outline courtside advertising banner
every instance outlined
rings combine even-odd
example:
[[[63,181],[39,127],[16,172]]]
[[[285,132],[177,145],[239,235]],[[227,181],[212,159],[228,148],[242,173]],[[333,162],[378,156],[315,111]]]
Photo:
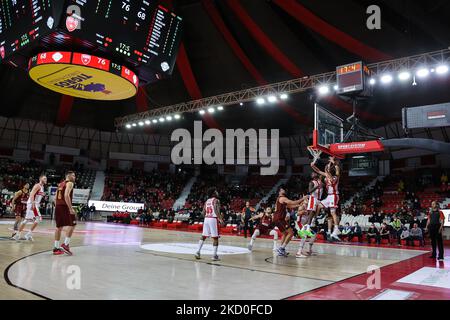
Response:
[[[444,226],[446,227],[450,227],[450,210],[442,210],[444,214],[445,218]]]
[[[112,212],[117,212],[115,211],[134,213],[141,209],[144,209],[144,204],[142,203],[135,203],[117,202],[95,201],[91,200],[93,201],[89,201],[89,206],[90,206],[94,205],[97,211]]]

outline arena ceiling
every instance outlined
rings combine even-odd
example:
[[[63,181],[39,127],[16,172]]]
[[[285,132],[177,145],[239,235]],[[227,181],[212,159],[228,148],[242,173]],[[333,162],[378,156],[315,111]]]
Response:
[[[172,78],[149,85],[136,98],[118,102],[99,102],[76,99],[70,109],[59,95],[37,86],[30,80],[25,72],[4,65],[0,66],[1,116],[32,119],[111,131],[115,130],[114,119],[128,114],[255,86],[334,70],[339,65],[361,60],[374,62],[447,48],[450,44],[450,2],[444,0],[438,1],[385,0],[381,1],[355,0],[185,0],[161,0],[169,7],[173,6],[178,14],[184,17],[185,23],[182,48]],[[280,128],[284,135],[311,131],[314,95],[306,93],[291,96],[286,109],[275,105],[260,107],[250,104],[228,108],[205,122],[205,126],[214,126],[222,128]],[[359,110],[364,112],[363,122],[373,127],[384,125],[400,118],[401,107],[423,105],[450,101],[450,76],[442,80],[424,81],[417,86],[406,85],[377,89],[374,98],[360,106]],[[382,19],[381,30],[370,30],[366,27],[367,7],[375,3],[381,7]],[[175,127],[191,127],[193,119],[200,119],[200,115],[188,114],[175,124],[164,124],[151,131],[159,133],[171,132]],[[340,105],[323,101],[325,105],[342,116],[350,115]],[[354,42],[344,42],[340,40],[342,36],[351,38]]]

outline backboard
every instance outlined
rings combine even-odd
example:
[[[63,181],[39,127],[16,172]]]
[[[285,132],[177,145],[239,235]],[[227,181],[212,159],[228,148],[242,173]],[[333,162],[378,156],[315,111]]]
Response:
[[[317,141],[315,141],[315,146],[319,146],[321,147],[328,148],[331,144],[340,143],[343,141],[344,135],[344,131],[343,120],[331,112],[322,107],[316,103],[314,108],[315,120],[314,129],[317,133]]]

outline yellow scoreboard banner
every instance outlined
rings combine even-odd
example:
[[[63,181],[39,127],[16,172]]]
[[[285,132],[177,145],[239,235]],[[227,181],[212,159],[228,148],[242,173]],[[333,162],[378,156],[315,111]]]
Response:
[[[63,94],[79,98],[94,100],[121,100],[130,98],[136,95],[139,83],[137,75],[131,70],[126,67],[114,63],[107,59],[86,54],[67,52],[48,52],[41,53],[31,58],[29,62],[29,76],[38,84],[50,90]]]

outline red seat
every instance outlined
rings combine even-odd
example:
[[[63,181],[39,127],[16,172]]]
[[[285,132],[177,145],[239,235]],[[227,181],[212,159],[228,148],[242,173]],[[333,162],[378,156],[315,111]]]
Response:
[[[407,241],[402,239],[401,242],[402,245],[406,246],[407,245]]]
[[[381,244],[389,244],[389,243],[388,239],[381,239]]]

